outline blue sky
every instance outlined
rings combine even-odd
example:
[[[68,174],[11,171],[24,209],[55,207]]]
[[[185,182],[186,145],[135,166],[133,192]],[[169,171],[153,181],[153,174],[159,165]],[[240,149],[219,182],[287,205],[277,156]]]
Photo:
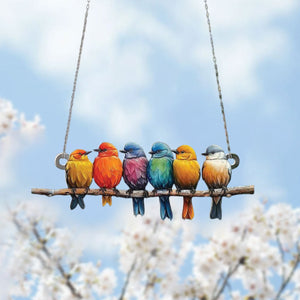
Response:
[[[226,145],[210,50],[206,21],[202,1],[131,1],[125,3],[121,1],[92,1],[68,145],[68,153],[77,148],[94,149],[103,141],[111,142],[121,149],[126,141],[137,141],[148,151],[153,143],[160,140],[166,142],[173,148],[183,144],[188,144],[194,147],[202,164],[203,160],[200,154],[211,144],[218,144],[226,150]],[[255,198],[266,198],[270,201],[285,201],[298,207],[298,201],[295,191],[300,179],[297,157],[300,142],[298,138],[299,114],[299,4],[297,0],[279,1],[264,0],[260,1],[214,0],[209,2],[216,49],[232,151],[240,156],[241,162],[239,168],[233,171],[231,186],[254,184],[256,188],[256,196],[236,196],[224,201],[224,222],[228,221]],[[10,100],[18,111],[25,113],[30,120],[38,113],[45,128],[43,136],[30,148],[20,149],[11,166],[15,173],[11,184],[0,188],[6,198],[38,199],[59,211],[59,225],[78,229],[92,256],[99,250],[99,245],[95,245],[90,239],[104,222],[109,229],[105,234],[96,238],[99,243],[122,228],[123,222],[132,217],[131,201],[113,198],[113,207],[102,208],[100,198],[87,197],[85,210],[69,211],[69,199],[65,197],[39,198],[30,194],[31,187],[58,188],[65,187],[64,172],[56,169],[53,163],[55,156],[62,151],[69,104],[85,6],[84,1],[45,1],[37,4],[32,0],[23,0],[21,4],[14,0],[1,3],[0,18],[0,97]],[[213,223],[208,219],[210,199],[195,200],[195,220],[191,226],[200,226],[203,234]],[[109,244],[102,254],[107,256],[107,264],[113,260],[117,248]],[[174,199],[174,209],[179,219],[181,212],[181,200]],[[149,203],[158,209],[158,199],[150,199]],[[201,181],[198,189],[206,189],[205,184]],[[16,191],[16,195],[11,194],[12,188]],[[119,187],[126,188],[123,182]]]

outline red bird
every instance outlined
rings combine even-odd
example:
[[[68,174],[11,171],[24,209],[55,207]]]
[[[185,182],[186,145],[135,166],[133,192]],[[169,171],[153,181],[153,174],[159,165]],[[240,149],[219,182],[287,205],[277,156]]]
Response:
[[[118,152],[116,148],[112,144],[108,143],[102,143],[99,147],[99,149],[94,149],[94,151],[98,152],[98,156],[95,158],[93,166],[93,172],[94,180],[101,189],[112,188],[116,190],[116,186],[120,183],[122,176],[123,170],[121,161],[118,156]],[[112,201],[112,197],[102,195],[102,203],[103,207],[107,202],[111,207]]]

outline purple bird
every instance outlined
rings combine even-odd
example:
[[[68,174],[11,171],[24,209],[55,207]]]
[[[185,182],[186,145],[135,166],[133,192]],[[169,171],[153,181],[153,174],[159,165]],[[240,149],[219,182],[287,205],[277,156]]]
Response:
[[[125,145],[124,150],[120,150],[120,152],[125,153],[125,157],[123,161],[123,176],[125,183],[131,188],[127,191],[130,193],[134,190],[145,190],[146,184],[147,186],[148,181],[146,173],[148,162],[146,156],[142,147],[137,144],[131,142]],[[132,197],[133,203],[133,211],[135,216],[139,215],[144,215],[144,197]],[[147,196],[147,191],[145,191],[143,195]]]

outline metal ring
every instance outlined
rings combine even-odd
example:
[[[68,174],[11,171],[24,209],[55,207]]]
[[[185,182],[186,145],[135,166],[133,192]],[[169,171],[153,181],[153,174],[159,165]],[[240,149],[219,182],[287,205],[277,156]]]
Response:
[[[65,165],[67,164],[62,165],[60,162],[61,158],[62,159],[68,160],[69,158],[69,154],[65,153],[61,153],[57,155],[55,159],[55,163],[56,167],[62,170],[65,170]]]
[[[233,165],[232,163],[231,165],[231,169],[234,169],[238,167],[240,162],[239,156],[237,154],[231,153],[232,154],[227,154],[226,157],[228,159],[233,159],[234,161]]]

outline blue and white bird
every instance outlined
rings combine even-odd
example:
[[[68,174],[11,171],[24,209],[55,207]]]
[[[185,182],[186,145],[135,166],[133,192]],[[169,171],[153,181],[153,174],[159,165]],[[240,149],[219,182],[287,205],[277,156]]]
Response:
[[[173,172],[173,154],[170,148],[167,144],[161,142],[157,142],[152,145],[152,150],[149,152],[152,156],[148,164],[147,171],[147,176],[151,184],[155,190],[159,190],[172,189],[174,181]],[[169,200],[169,196],[159,196],[160,204],[160,215],[163,220],[167,217],[171,220],[173,217],[172,211]]]
[[[222,188],[225,192],[227,190],[227,186],[231,179],[231,172],[232,174],[231,166],[227,159],[226,155],[221,147],[217,145],[212,145],[207,148],[205,153],[202,153],[202,155],[207,156],[202,168],[202,176],[209,189],[212,193],[214,189]],[[222,200],[222,196],[216,196],[212,198],[212,205],[210,214],[210,218],[213,219],[217,218],[222,220],[222,210],[221,206]]]
[[[120,152],[124,153],[125,157],[123,161],[123,176],[125,183],[130,187],[129,192],[132,192],[134,190],[144,190],[148,182],[147,175],[147,169],[148,161],[142,147],[135,143],[130,142],[124,146],[124,150],[120,150]],[[135,216],[139,215],[144,215],[144,197],[132,197],[133,203],[133,211]]]

